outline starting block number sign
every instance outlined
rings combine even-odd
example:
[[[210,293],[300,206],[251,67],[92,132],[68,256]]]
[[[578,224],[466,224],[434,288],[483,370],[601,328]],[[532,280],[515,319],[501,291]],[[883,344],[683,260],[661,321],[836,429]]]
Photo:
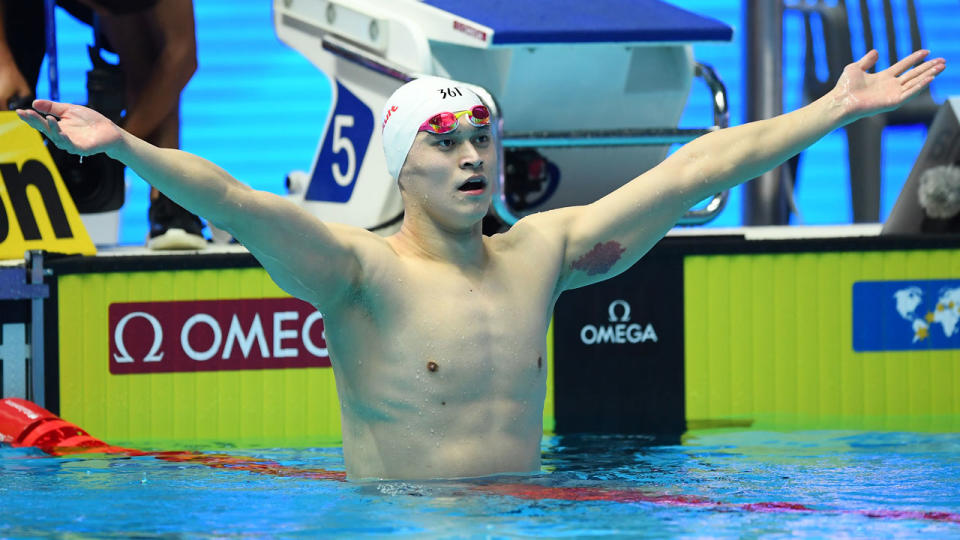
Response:
[[[349,201],[354,189],[358,175],[373,133],[374,117],[371,109],[339,82],[336,81],[334,111],[328,123],[325,137],[311,177],[310,183],[305,193],[305,200],[342,203]]]
[[[82,222],[70,195],[38,132],[18,118],[15,112],[0,112],[0,223],[0,259],[21,259],[26,251],[37,249],[72,254],[95,254],[95,248]]]

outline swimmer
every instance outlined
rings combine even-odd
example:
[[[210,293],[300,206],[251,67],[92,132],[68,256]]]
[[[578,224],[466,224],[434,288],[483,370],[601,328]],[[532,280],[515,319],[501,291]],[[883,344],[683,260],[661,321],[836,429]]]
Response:
[[[774,118],[720,130],[695,139],[650,170],[594,203],[528,215],[504,233],[485,238],[480,225],[491,203],[497,166],[490,114],[480,99],[463,84],[430,76],[403,85],[387,101],[380,122],[389,173],[398,180],[405,211],[401,230],[386,238],[356,227],[324,222],[279,195],[252,190],[209,161],[178,150],[158,148],[136,138],[89,108],[41,100],[17,114],[63,149],[82,156],[102,152],[121,161],[176,202],[226,230],[243,243],[284,290],[316,306],[324,314],[327,340],[341,406],[345,467],[349,479],[415,480],[539,472],[542,413],[546,389],[546,330],[560,293],[611,278],[637,262],[693,204],[775,167],[830,132],[856,119],[897,107],[929,84],[946,67],[944,59],[925,60],[929,52],[921,49],[880,73],[869,73],[879,54],[874,50],[846,68],[836,87],[822,98],[798,110]]]

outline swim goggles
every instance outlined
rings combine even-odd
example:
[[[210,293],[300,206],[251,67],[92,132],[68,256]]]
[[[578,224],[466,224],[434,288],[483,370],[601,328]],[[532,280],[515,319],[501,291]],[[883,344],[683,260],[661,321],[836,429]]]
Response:
[[[459,126],[459,119],[465,115],[471,125],[478,127],[489,126],[491,121],[489,109],[483,105],[477,105],[470,109],[454,113],[450,112],[441,112],[431,117],[420,126],[419,131],[424,131],[436,134],[445,134],[455,131]]]

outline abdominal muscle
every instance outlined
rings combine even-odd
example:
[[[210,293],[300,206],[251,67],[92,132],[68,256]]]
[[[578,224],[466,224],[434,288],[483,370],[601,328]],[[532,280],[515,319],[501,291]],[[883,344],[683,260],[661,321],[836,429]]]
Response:
[[[346,408],[343,419],[344,451],[348,476],[352,480],[389,479],[417,480],[474,477],[508,473],[530,473],[539,471],[542,427],[542,406],[527,407],[517,403],[495,400],[482,403],[446,404],[439,411],[434,404],[428,404],[415,413],[386,422],[365,422],[359,419],[350,419]]]
[[[339,336],[332,321],[327,335],[341,406],[344,457],[349,479],[419,479],[456,478],[508,473],[526,473],[538,471],[547,370],[543,317],[532,317],[524,323],[493,324],[511,332],[491,332],[491,325],[480,323],[463,332],[463,338],[442,339],[443,331],[420,333],[421,324],[384,333],[398,338],[382,342],[367,333],[365,340],[355,340],[348,349],[354,351],[351,363],[338,361]],[[468,316],[475,321],[484,319],[476,313]]]

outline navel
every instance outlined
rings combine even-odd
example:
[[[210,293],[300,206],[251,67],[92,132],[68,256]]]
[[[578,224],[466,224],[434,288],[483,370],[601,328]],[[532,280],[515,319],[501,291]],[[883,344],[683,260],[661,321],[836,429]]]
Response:
[[[538,356],[537,363],[537,365],[538,369],[542,369],[542,356]]]

